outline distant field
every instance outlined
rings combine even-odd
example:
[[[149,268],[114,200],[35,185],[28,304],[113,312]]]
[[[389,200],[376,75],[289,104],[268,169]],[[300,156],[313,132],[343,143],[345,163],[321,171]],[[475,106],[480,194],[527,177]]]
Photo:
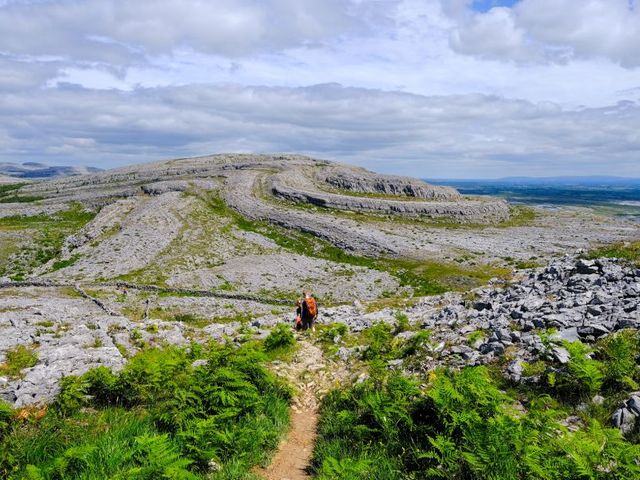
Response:
[[[633,179],[626,181],[619,179],[607,181],[598,181],[591,179],[565,181],[551,180],[545,184],[543,180],[529,179],[518,179],[510,180],[426,180],[431,183],[452,186],[458,189],[461,193],[469,195],[489,195],[503,197],[511,203],[548,206],[574,206],[591,207],[602,213],[624,217],[640,221],[640,180]]]

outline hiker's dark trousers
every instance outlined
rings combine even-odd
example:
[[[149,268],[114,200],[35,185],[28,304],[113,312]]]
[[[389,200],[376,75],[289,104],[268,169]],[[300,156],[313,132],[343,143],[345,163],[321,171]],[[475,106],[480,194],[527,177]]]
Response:
[[[309,317],[303,316],[302,321],[302,329],[305,330],[311,328],[312,328],[313,324],[315,320],[315,317]]]

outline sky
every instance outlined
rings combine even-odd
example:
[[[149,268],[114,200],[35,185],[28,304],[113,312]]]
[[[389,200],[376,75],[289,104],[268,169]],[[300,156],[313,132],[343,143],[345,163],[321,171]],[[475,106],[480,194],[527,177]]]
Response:
[[[640,0],[19,0],[0,0],[0,161],[37,161],[49,164],[86,165],[107,168],[148,161],[225,152],[293,152],[360,165],[381,172],[432,178],[492,178],[509,176],[608,175],[640,177]]]

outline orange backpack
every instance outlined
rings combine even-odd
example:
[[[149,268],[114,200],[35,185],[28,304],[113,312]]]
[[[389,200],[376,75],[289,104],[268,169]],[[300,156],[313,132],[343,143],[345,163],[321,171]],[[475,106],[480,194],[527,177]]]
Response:
[[[318,312],[316,300],[312,297],[310,297],[305,299],[308,315],[313,318],[317,317]]]

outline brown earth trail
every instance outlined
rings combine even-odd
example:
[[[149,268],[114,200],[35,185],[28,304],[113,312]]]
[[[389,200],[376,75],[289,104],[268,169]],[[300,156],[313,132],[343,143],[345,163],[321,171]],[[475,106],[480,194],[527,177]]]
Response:
[[[291,413],[291,428],[286,438],[281,444],[270,466],[257,472],[263,478],[267,480],[302,480],[311,478],[306,471],[309,466],[315,442],[317,421],[317,415],[315,411],[301,411]]]
[[[276,363],[272,368],[275,373],[285,378],[292,384],[296,386],[298,392],[292,404],[291,424],[289,432],[280,445],[270,465],[263,469],[258,469],[254,472],[266,480],[302,480],[312,478],[307,472],[313,452],[316,436],[319,400],[331,388],[348,377],[349,373],[342,365],[331,365],[330,369],[321,349],[306,340],[301,340],[299,350],[291,362],[287,363]]]

